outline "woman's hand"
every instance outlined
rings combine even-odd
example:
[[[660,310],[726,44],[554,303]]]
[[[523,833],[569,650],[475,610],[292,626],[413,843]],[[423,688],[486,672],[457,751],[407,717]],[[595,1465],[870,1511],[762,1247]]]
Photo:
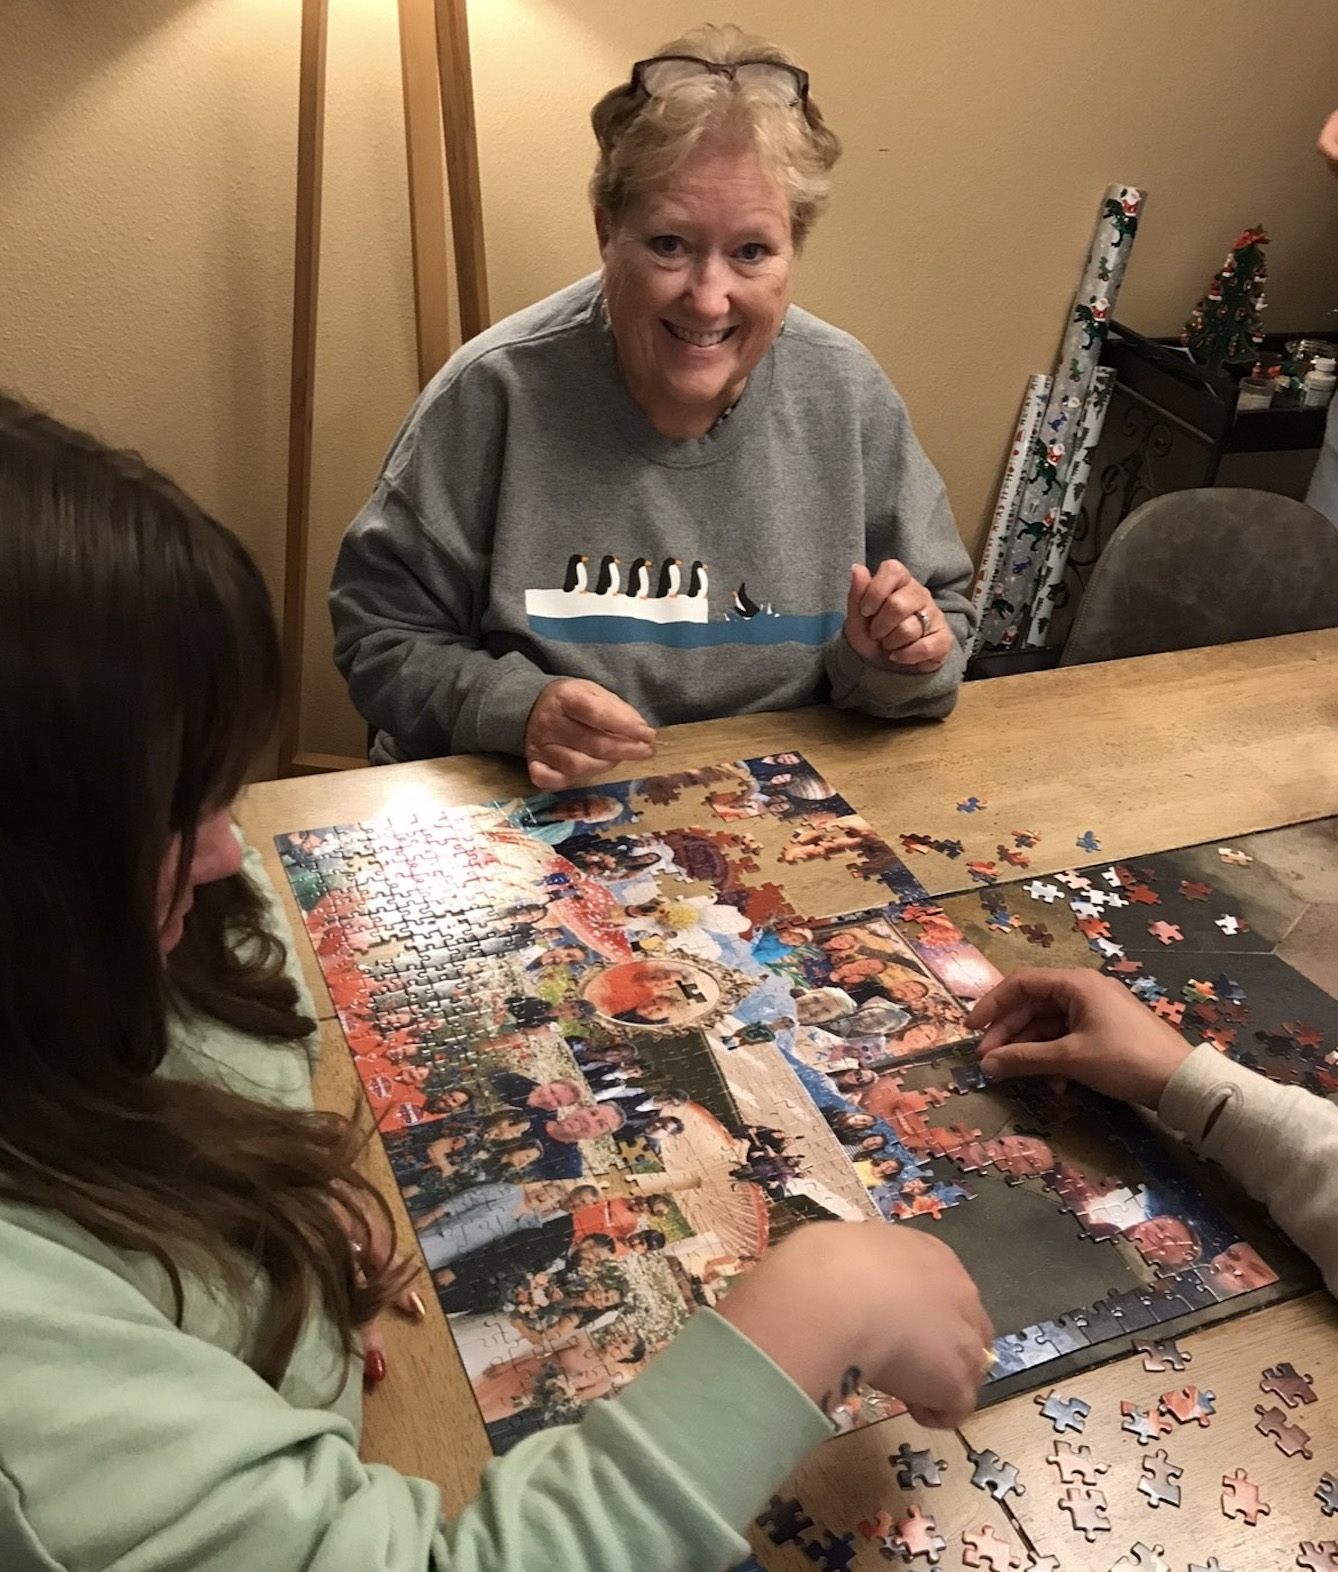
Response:
[[[1193,1047],[1114,979],[1087,969],[1062,970],[1029,968],[1013,973],[976,1004],[966,1017],[968,1026],[985,1030],[978,1051],[984,1073],[990,1080],[1026,1076],[1070,1077],[1104,1094],[1155,1109],[1168,1080]]]
[[[801,1229],[767,1254],[718,1305],[718,1312],[783,1369],[826,1412],[838,1405],[853,1385],[865,1383],[901,1399],[917,1422],[933,1428],[952,1428],[975,1408],[979,1388],[991,1361],[993,1331],[974,1284],[954,1253],[938,1239],[912,1229],[873,1222],[817,1224]]]
[[[577,784],[605,772],[615,762],[647,759],[653,755],[655,734],[635,709],[599,684],[583,679],[559,678],[545,685],[530,712],[525,733],[525,755],[532,783],[542,790],[556,790]]]
[[[906,567],[896,560],[885,560],[873,574],[861,563],[852,566],[844,633],[846,640],[865,663],[911,674],[927,675],[941,668],[951,653],[955,637],[928,589],[914,578]]]

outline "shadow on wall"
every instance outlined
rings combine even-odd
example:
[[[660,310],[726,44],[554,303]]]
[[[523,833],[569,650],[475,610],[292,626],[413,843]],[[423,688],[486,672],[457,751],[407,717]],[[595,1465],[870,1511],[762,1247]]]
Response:
[[[164,24],[197,4],[201,0],[116,0],[115,5],[99,6],[95,25],[91,25],[86,0],[3,0],[6,92],[0,102],[0,168],[68,99]]]
[[[28,396],[110,440],[138,448],[244,537],[277,593],[281,572],[286,367],[290,306],[299,5],[276,7],[270,21],[196,0],[126,0],[93,9],[83,0],[2,0],[5,28],[0,63],[0,153],[20,231],[0,273],[22,310],[10,376]]]

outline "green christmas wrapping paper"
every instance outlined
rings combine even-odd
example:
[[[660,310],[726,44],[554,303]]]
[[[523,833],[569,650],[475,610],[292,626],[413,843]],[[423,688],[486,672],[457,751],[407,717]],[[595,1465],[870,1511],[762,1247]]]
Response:
[[[1074,456],[1061,505],[1058,526],[1050,538],[1046,558],[1041,570],[1025,640],[1026,647],[1043,648],[1053,613],[1060,601],[1074,532],[1091,472],[1092,459],[1100,439],[1115,381],[1115,371],[1109,367],[1097,367],[1074,444]]]
[[[1060,528],[1065,492],[1079,451],[1078,433],[1135,235],[1146,193],[1126,184],[1107,188],[1080,278],[1042,419],[1032,443],[1020,501],[999,553],[1000,567],[985,608],[976,649],[987,654],[1025,645],[1036,610],[1036,599],[1051,543]]]

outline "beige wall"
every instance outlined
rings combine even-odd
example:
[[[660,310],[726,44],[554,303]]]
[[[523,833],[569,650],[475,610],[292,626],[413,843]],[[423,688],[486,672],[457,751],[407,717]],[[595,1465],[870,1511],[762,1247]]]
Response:
[[[867,341],[908,400],[925,445],[944,472],[967,544],[978,547],[1025,375],[1049,368],[1103,188],[1114,179],[1145,185],[1151,195],[1118,314],[1150,333],[1175,331],[1240,227],[1261,220],[1272,229],[1271,327],[1319,326],[1338,301],[1338,190],[1310,150],[1319,121],[1338,101],[1338,10],[1330,0],[1291,0],[1284,6],[1131,0],[1098,9],[1025,0],[737,0],[724,15],[784,40],[812,72],[814,94],[847,144],[833,208],[815,235],[799,274],[798,300]],[[244,534],[279,587],[299,0],[118,0],[117,5],[53,6],[49,0],[4,0],[0,29],[0,380],[144,449]],[[415,389],[394,0],[331,0],[330,110],[304,745],[321,751],[356,752],[362,733],[330,668],[322,591],[334,549]],[[590,158],[588,104],[637,57],[705,14],[698,0],[472,0],[471,19],[494,313],[517,309],[595,264],[584,193]]]

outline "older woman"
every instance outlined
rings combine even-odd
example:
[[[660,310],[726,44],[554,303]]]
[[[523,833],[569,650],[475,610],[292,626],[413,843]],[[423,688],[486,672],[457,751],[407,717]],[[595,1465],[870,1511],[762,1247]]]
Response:
[[[380,761],[486,749],[524,755],[536,786],[553,789],[650,754],[657,725],[823,701],[889,719],[947,714],[955,701],[971,614],[963,593],[971,572],[938,475],[915,439],[903,403],[859,342],[790,304],[792,265],[826,199],[839,144],[808,95],[808,78],[779,48],[730,28],[703,27],[644,61],[592,111],[600,158],[591,184],[602,271],[499,323],[459,350],[424,392],[389,454],[372,497],[345,536],[331,588],[337,659],[357,706],[379,732],[372,756]]]

